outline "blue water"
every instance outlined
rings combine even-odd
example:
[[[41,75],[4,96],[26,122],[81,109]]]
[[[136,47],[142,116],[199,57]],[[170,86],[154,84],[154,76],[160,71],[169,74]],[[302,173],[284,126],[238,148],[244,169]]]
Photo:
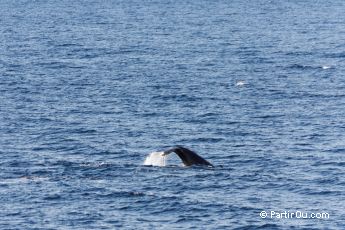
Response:
[[[326,1],[274,1],[178,0],[174,1],[134,0],[43,1],[1,0],[0,8],[0,229],[344,229],[345,224],[345,109],[345,2],[341,0]],[[182,145],[192,149],[216,166],[213,170],[201,167],[183,167],[174,164],[166,167],[150,167],[142,165],[149,152],[164,150],[175,145]],[[260,217],[260,211],[322,213],[329,213],[329,218],[319,219]]]

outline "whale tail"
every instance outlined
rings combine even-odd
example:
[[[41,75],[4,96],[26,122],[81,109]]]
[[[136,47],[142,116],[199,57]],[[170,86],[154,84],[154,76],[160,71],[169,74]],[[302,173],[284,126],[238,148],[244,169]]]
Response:
[[[179,157],[182,161],[185,166],[198,165],[204,165],[214,167],[211,163],[204,159],[196,153],[193,151],[183,147],[179,146],[172,148],[167,150],[162,153],[162,156],[165,156],[173,152],[175,152]]]

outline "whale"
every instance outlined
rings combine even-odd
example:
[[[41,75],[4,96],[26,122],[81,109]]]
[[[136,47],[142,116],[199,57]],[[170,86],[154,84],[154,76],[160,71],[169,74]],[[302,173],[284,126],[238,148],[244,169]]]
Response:
[[[185,166],[199,165],[200,166],[207,166],[214,167],[211,163],[206,160],[193,151],[184,147],[180,146],[177,146],[164,151],[163,150],[162,156],[164,156],[168,155],[173,152],[177,154],[178,156],[182,161]]]

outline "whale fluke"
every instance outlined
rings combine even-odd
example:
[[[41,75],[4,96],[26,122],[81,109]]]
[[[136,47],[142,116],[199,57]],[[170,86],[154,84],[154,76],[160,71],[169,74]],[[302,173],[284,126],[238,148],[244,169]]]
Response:
[[[204,165],[214,167],[211,163],[204,159],[196,153],[189,149],[179,146],[176,147],[172,148],[165,151],[164,152],[163,154],[164,156],[174,152],[180,157],[182,161],[185,166],[198,165]]]

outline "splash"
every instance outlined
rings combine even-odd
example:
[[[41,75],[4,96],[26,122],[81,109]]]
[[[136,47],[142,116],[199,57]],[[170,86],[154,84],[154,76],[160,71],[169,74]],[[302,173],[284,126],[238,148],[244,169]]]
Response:
[[[166,156],[163,156],[163,153],[165,152],[151,152],[146,158],[143,164],[145,165],[158,166],[166,166]]]

